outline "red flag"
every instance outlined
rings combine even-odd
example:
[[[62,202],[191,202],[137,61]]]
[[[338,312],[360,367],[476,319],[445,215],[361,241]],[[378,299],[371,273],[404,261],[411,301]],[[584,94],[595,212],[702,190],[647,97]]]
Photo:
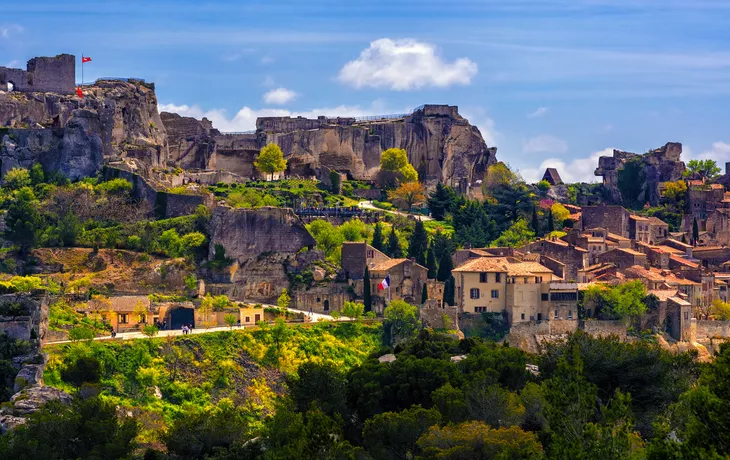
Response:
[[[82,55],[82,63],[84,63],[92,61],[93,60],[89,57],[83,57]]]
[[[76,94],[77,92],[78,97],[83,98],[82,88],[81,87],[77,87]]]

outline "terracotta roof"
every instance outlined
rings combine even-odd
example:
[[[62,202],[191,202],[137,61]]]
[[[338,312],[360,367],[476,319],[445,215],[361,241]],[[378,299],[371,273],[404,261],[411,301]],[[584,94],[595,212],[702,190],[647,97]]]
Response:
[[[607,238],[614,239],[618,241],[630,241],[630,239],[614,233],[608,232],[607,234]]]
[[[633,255],[645,256],[645,254],[628,248],[615,248],[614,251],[620,251]]]
[[[635,265],[624,270],[625,272],[633,275],[637,277],[646,279],[652,281],[664,281],[665,277],[659,272],[636,265]]]
[[[397,258],[395,259],[391,259],[384,261],[379,262],[374,264],[369,270],[372,272],[377,271],[385,271],[389,270],[398,265],[408,260],[404,258]]]
[[[455,269],[451,272],[494,272],[507,273],[507,262],[506,258],[500,257],[481,257],[468,261]]]
[[[675,256],[677,255],[672,255],[671,257],[670,255],[670,260],[685,266],[693,268],[698,268],[699,264],[692,262],[681,257]]]
[[[667,225],[667,226],[669,225],[660,219],[654,216],[652,216],[648,218],[649,222],[655,225]]]
[[[648,293],[649,294],[655,295],[660,301],[667,301],[668,299],[677,295],[677,290],[675,289],[663,289],[661,290],[649,290]]]
[[[602,238],[598,237],[588,237],[587,239],[588,243],[603,243],[606,241]]]
[[[665,283],[669,285],[675,284],[680,285],[689,286],[693,285],[696,286],[701,284],[687,279],[678,277],[673,274],[668,274],[665,278]]]
[[[149,309],[151,302],[147,296],[117,296],[110,298],[111,306],[112,311],[119,312],[133,312],[138,302],[142,303],[146,309]]]
[[[684,251],[668,246],[664,245],[657,245],[659,246],[654,246],[654,248],[659,249],[663,252],[669,253],[670,254],[684,254]]]
[[[724,249],[728,249],[730,248],[719,246],[699,246],[694,248],[693,252],[702,251],[720,250]]]
[[[552,273],[550,269],[538,263],[534,262],[521,262],[519,263],[511,263],[507,265],[508,273],[509,276],[533,276],[537,274]]]
[[[642,216],[636,215],[630,215],[629,217],[632,219],[640,221],[647,221],[648,219]]]
[[[681,306],[691,306],[691,304],[686,300],[676,296],[671,298],[667,300],[669,300]]]

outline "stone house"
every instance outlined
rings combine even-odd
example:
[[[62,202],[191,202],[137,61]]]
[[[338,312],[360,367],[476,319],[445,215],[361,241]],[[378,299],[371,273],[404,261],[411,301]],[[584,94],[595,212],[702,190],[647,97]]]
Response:
[[[589,254],[587,250],[571,244],[565,241],[555,238],[543,239],[528,244],[522,248],[522,252],[536,253],[550,258],[564,264],[564,269],[563,276],[566,281],[577,280],[579,270],[589,265]],[[556,277],[561,275],[556,273]]]
[[[348,279],[353,280],[363,280],[365,268],[378,263],[390,260],[388,256],[366,243],[362,242],[345,242],[342,246],[342,250],[341,265]]]
[[[581,210],[581,230],[596,228],[605,228],[610,232],[626,238],[630,237],[630,225],[629,212],[621,206],[607,205],[600,205],[598,206],[584,206]]]
[[[618,269],[623,269],[637,265],[642,266],[647,266],[647,255],[632,249],[622,248],[616,248],[598,256],[598,263],[613,263]]]
[[[547,168],[543,176],[542,180],[547,181],[550,185],[554,186],[558,185],[563,184],[563,182],[556,168]]]
[[[141,325],[149,322],[153,324],[155,320],[159,320],[159,310],[156,315],[151,309],[151,303],[148,296],[118,296],[109,298],[108,308],[110,313],[108,318],[112,328],[117,332],[122,332],[134,330],[138,330]],[[139,311],[143,310],[147,313],[142,314],[136,313],[135,310]]]
[[[693,249],[693,257],[701,262],[702,265],[709,268],[717,267],[721,266],[724,262],[730,261],[730,247],[720,246],[698,246]]]
[[[378,311],[382,311],[386,303],[392,300],[403,300],[413,305],[420,304],[423,286],[427,281],[428,270],[411,259],[400,258],[402,259],[390,259],[378,262],[374,262],[369,265],[371,284],[372,306]],[[390,276],[390,288],[379,291],[377,286],[388,276]]]
[[[646,254],[648,263],[650,266],[662,269],[669,269],[670,258],[674,251],[673,250],[647,244],[638,242],[636,244],[636,250],[645,254]]]
[[[307,312],[310,311],[316,313],[330,314],[333,311],[341,312],[345,302],[354,299],[354,290],[352,286],[344,283],[329,283],[328,285],[322,286],[317,286],[304,290],[295,290],[293,297],[294,308]]]

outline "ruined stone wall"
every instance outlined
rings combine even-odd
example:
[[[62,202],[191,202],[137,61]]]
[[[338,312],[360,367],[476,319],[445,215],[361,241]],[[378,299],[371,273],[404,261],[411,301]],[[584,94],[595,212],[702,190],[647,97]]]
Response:
[[[447,305],[442,308],[437,300],[433,299],[429,299],[427,302],[419,307],[419,316],[425,327],[438,328],[443,328],[444,326],[443,315],[445,315],[450,319],[452,329],[459,329],[458,314],[458,306],[449,306]]]
[[[63,54],[53,57],[37,57],[28,61],[26,70],[0,67],[0,87],[4,88],[8,82],[13,82],[15,91],[24,92],[45,92],[61,94],[73,94],[75,89],[75,56],[67,54]]]
[[[333,283],[326,286],[319,286],[304,290],[296,290],[293,296],[293,303],[292,307],[304,311],[311,311],[315,313],[330,313],[333,311],[341,312],[345,302],[353,299],[352,292],[347,284],[337,284]]]
[[[599,263],[611,263],[620,269],[625,269],[635,265],[638,265],[644,267],[647,265],[647,258],[645,254],[638,253],[634,254],[620,249],[614,249],[599,255],[598,258]]]
[[[621,340],[625,340],[627,335],[627,325],[621,320],[612,321],[596,320],[586,320],[582,329],[587,333],[596,337],[606,337],[614,335],[619,337]]]
[[[694,337],[697,339],[726,338],[730,338],[730,321],[697,320],[692,320],[692,327],[694,330]]]
[[[567,281],[574,281],[578,279],[578,270],[584,268],[588,262],[588,252],[571,245],[555,242],[548,240],[540,240],[526,246],[523,250],[543,255],[555,260],[564,265],[564,279]]]
[[[629,214],[627,210],[620,206],[612,206],[603,205],[599,206],[587,206],[582,208],[581,213],[581,229],[586,230],[594,228],[606,228],[610,232],[626,238],[630,237],[630,229]]]

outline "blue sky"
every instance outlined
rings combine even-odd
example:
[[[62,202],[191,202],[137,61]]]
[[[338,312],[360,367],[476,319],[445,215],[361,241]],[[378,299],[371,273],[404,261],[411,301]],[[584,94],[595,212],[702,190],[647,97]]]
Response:
[[[404,112],[424,103],[458,104],[461,113],[480,129],[490,146],[498,146],[498,158],[521,170],[526,179],[535,179],[546,166],[557,166],[566,180],[591,180],[599,153],[612,148],[642,152],[673,140],[685,144],[684,159],[711,157],[723,164],[730,159],[730,16],[730,2],[723,0],[377,0],[357,2],[339,0],[235,1],[134,0],[76,1],[39,0],[4,4],[0,18],[0,65],[24,66],[28,58],[65,52],[93,57],[85,72],[86,81],[105,76],[140,77],[156,83],[160,105],[187,115],[208,116],[223,131],[251,129],[257,115],[295,114],[360,115]]]

